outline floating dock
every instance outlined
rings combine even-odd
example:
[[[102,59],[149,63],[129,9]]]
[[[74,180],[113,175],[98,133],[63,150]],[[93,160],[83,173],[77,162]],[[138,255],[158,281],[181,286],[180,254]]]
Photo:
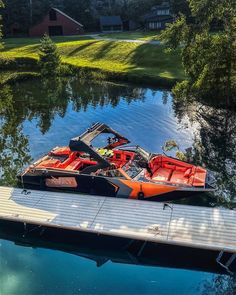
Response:
[[[230,257],[222,266],[228,268],[236,259],[236,211],[227,209],[192,206],[173,204],[166,204],[154,202],[134,200],[77,194],[30,190],[26,190],[4,187],[0,187],[0,220],[15,222],[40,226],[57,228],[100,235],[105,235],[136,240],[201,249],[219,252],[217,263],[221,263],[221,259],[225,253],[231,253]]]

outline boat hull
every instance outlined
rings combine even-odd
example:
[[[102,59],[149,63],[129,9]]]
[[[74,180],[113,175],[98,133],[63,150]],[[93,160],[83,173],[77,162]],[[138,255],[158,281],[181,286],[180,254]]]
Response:
[[[56,172],[41,174],[37,171],[35,175],[29,173],[24,175],[19,178],[19,185],[22,185],[26,189],[33,189],[63,192],[78,193],[82,193],[92,195],[99,195],[109,197],[127,198],[132,199],[147,200],[164,202],[177,200],[183,198],[188,198],[213,190],[210,188],[204,188],[184,187],[161,183],[137,182],[131,180],[129,181],[117,178],[110,178],[98,177],[89,175],[67,174]],[[69,179],[69,182],[66,182],[65,179]],[[52,180],[54,182],[48,182]],[[76,185],[73,185],[75,181]]]

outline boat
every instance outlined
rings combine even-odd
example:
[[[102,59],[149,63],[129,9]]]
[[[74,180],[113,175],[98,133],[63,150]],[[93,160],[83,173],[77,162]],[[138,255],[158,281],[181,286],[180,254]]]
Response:
[[[22,174],[18,176],[19,181],[25,189],[34,189],[71,192],[112,197],[160,201],[166,201],[189,197],[201,193],[210,192],[214,190],[212,182],[212,178],[206,169],[163,154],[150,153],[139,146],[130,146],[130,141],[107,125],[99,122],[94,124],[81,135],[70,140],[69,146],[63,147],[56,147],[44,156],[25,169]],[[99,148],[93,146],[94,139],[105,135],[107,141],[104,146]]]

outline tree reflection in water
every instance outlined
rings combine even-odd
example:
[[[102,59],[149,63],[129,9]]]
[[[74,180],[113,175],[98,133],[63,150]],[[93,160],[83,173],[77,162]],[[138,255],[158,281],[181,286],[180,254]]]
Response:
[[[74,110],[78,112],[81,110],[86,111],[88,106],[99,107],[110,105],[114,107],[118,105],[121,99],[125,100],[129,103],[133,100],[144,100],[144,95],[145,89],[106,83],[93,84],[69,79],[56,78],[54,79],[46,79],[41,81],[20,83],[13,86],[5,86],[0,89],[0,168],[0,185],[10,185],[12,186],[16,184],[16,175],[28,164],[32,161],[30,154],[28,138],[23,134],[23,124],[26,120],[30,121],[37,119],[37,126],[43,135],[48,132],[56,116],[64,117],[66,113],[68,106],[71,103]]]
[[[9,86],[5,86],[0,89],[0,98],[1,96],[0,105],[0,185],[9,185],[14,186],[16,183],[16,176],[21,170],[24,165],[29,163],[31,160],[29,153],[28,142],[28,138],[23,134],[22,127],[23,118],[18,116],[18,110],[14,104],[14,101],[11,89]]]
[[[231,207],[235,206],[236,186],[235,187],[236,179],[236,148],[235,150],[236,142],[236,112],[229,109],[219,108],[213,105],[208,105],[194,101],[180,101],[173,99],[173,106],[176,115],[179,120],[182,121],[187,117],[191,125],[196,123],[198,132],[196,133],[192,151],[194,162],[204,165],[210,170],[215,171],[216,185],[217,189],[215,194],[217,197],[216,201],[217,205],[223,205]]]
[[[147,88],[136,87],[106,83],[90,83],[87,81],[82,82],[77,79],[63,79],[57,78],[53,80],[46,80],[34,82],[31,81],[18,84],[11,88],[8,86],[1,89],[0,113],[1,127],[0,133],[1,171],[1,184],[6,184],[13,185],[15,180],[15,176],[23,165],[27,165],[30,161],[30,156],[27,138],[22,131],[23,123],[28,120],[29,121],[36,120],[38,127],[42,134],[46,134],[49,130],[56,116],[64,117],[70,104],[75,112],[85,111],[92,106],[93,108],[110,106],[115,107],[123,100],[130,104],[133,101],[144,101],[147,94]],[[190,125],[197,125],[194,129],[196,132],[192,152],[194,162],[205,166],[216,173],[217,183],[217,190],[216,194],[219,199],[214,199],[214,204],[233,204],[236,193],[236,177],[235,173],[236,167],[236,116],[235,112],[228,109],[218,108],[212,104],[208,105],[194,101],[186,101],[174,99],[173,104],[175,115],[180,121]],[[168,104],[168,92],[163,92],[162,100],[163,104]]]
[[[230,276],[222,275],[216,275],[213,279],[213,280],[208,281],[207,280],[203,286],[203,290],[202,295],[232,295],[236,294],[236,279],[235,275]]]

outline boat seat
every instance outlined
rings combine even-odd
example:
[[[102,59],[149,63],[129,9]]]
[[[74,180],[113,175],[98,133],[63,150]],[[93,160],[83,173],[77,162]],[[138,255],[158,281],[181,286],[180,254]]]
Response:
[[[37,167],[38,168],[54,168],[58,166],[58,164],[59,166],[61,162],[59,160],[55,159],[47,159],[49,160],[45,160],[38,164]]]
[[[153,180],[158,181],[168,181],[171,176],[172,172],[172,169],[164,168],[160,168],[156,170],[152,177]]]
[[[189,179],[190,178],[185,176],[185,172],[181,171],[179,171],[175,170],[175,172],[174,170],[171,176],[170,181],[170,182],[175,183],[179,183],[188,184]]]
[[[66,167],[65,166],[65,170],[78,170],[80,166],[82,163],[82,161],[78,158],[76,159],[72,162]]]
[[[198,186],[200,187],[205,185],[206,173],[207,172],[199,169],[198,168],[194,175],[194,178],[192,179],[192,183],[194,186]]]

